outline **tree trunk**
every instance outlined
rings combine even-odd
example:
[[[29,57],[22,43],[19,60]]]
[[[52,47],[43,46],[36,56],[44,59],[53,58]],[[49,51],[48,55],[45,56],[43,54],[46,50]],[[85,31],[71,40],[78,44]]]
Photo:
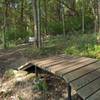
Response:
[[[99,34],[100,32],[100,0],[98,0],[98,17],[99,29]]]
[[[22,23],[23,23],[23,19],[24,9],[24,0],[21,0],[21,13],[20,18]]]
[[[82,30],[83,34],[85,30],[85,9],[84,0],[82,0]]]
[[[36,0],[32,0],[32,4],[34,17],[34,29],[35,41],[35,46],[38,47],[38,41],[37,43],[38,38],[38,34],[37,29],[38,31],[37,24],[37,11],[36,7],[37,9],[36,4]]]
[[[4,47],[6,50],[7,46],[6,35],[8,27],[7,28],[8,25],[7,24],[8,12],[8,2],[5,0],[4,9],[4,29],[3,42]]]
[[[61,3],[61,6],[62,18],[63,30],[63,34],[65,38],[65,20],[64,9],[64,5],[65,4]],[[62,1],[63,3],[63,0]]]
[[[47,23],[48,23],[47,20],[48,22],[47,17],[47,0],[44,0],[44,4],[45,14],[45,33],[47,36],[47,26],[48,28]]]
[[[37,24],[38,30],[37,29],[38,33],[38,47],[41,48],[41,20],[40,16],[41,18],[40,5],[40,0],[37,0],[37,22],[38,20]]]
[[[95,0],[97,1],[94,1],[94,6],[95,18],[95,32],[98,33],[99,31],[99,3],[100,1],[99,0]]]
[[[58,0],[57,5],[57,13],[58,21],[61,21],[62,17],[61,16],[61,6],[62,8],[60,0]]]
[[[40,0],[32,0],[33,11],[34,15],[34,27],[35,39],[36,39],[35,43],[37,48],[40,48],[41,46],[41,28],[40,15]]]

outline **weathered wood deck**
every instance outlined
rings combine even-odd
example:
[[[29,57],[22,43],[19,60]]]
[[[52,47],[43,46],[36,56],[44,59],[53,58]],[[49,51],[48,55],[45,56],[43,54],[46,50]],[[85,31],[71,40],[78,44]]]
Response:
[[[30,67],[30,64],[32,64],[39,67],[40,68],[44,70],[46,70],[61,77],[65,79],[66,83],[68,83],[71,87],[72,88],[77,92],[80,96],[81,97],[85,100],[100,100],[100,61],[99,61],[95,59],[84,57],[76,57],[70,56],[60,55],[58,56],[54,56],[46,58],[38,59],[30,62],[25,65],[20,67],[19,70],[24,70]],[[69,96],[70,94],[70,87],[69,89]],[[71,99],[70,97],[69,99]]]

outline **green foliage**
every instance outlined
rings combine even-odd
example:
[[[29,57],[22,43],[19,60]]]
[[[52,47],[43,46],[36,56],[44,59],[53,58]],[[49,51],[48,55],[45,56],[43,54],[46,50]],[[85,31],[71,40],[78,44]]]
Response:
[[[7,24],[6,27],[6,31],[5,40],[7,44],[7,46],[12,43],[15,42],[15,44],[19,44],[24,42],[24,41],[28,39],[29,36],[33,36],[34,34],[33,29],[34,31],[34,22],[33,17],[32,4],[31,0],[27,1],[29,0],[9,0],[7,1],[9,5],[7,7],[6,5],[7,11],[7,16],[5,16],[6,22],[5,24]],[[61,2],[60,4],[59,0],[47,0],[46,7],[46,9],[45,8],[45,1],[41,1],[41,21],[41,28],[43,36],[45,36],[45,27],[46,21],[47,21],[47,25],[48,34],[51,35],[55,35],[62,34],[63,32],[63,28],[62,19]],[[66,34],[74,33],[75,32],[82,31],[82,4],[83,0],[76,0],[76,2],[73,1],[73,4],[71,0],[66,0],[62,2],[64,2],[64,6],[65,24],[65,28]],[[89,31],[93,31],[94,23],[95,20],[94,19],[95,16],[93,14],[95,11],[95,0],[91,2],[91,0],[85,0],[84,4],[85,8],[85,15],[84,13],[85,21],[85,32]],[[4,32],[4,15],[5,13],[4,6],[1,2],[0,7],[0,34],[3,30]],[[47,19],[45,17],[47,11]],[[2,39],[0,40],[3,40],[3,36],[1,37]],[[44,10],[48,10],[46,11]]]
[[[96,48],[98,47],[97,43],[97,39],[95,34],[80,34],[82,35],[71,36],[67,43],[68,46],[67,47],[65,50],[65,52],[66,54],[79,55],[83,56],[96,57],[96,53],[98,52]]]
[[[68,35],[69,32],[73,32],[82,30],[82,17],[80,16],[71,16],[69,17],[70,16],[66,17],[65,24],[65,30]],[[48,31],[50,35],[55,35],[64,33],[63,32],[63,25],[62,21],[51,21],[49,22],[48,23]],[[92,27],[93,29],[93,19],[91,17],[87,16],[85,16],[85,31],[91,30]]]
[[[4,75],[4,79],[7,80],[5,79],[9,79],[15,76],[13,69],[10,69],[6,71]]]
[[[65,23],[66,21],[65,25],[66,23],[66,31],[68,32],[77,30],[75,31],[77,31],[81,29],[81,17],[77,16],[69,16],[71,17],[67,17]]]
[[[24,55],[31,57],[41,57],[42,56],[43,57],[52,55],[61,53],[62,50],[60,49],[63,49],[56,46],[47,46],[49,47],[36,48],[28,48],[24,50]]]
[[[9,31],[6,33],[6,37],[8,41],[15,41],[19,39],[20,37],[20,39],[24,39],[28,37],[29,36],[29,32],[25,31],[20,32],[19,30],[12,30],[10,31]]]
[[[48,89],[47,84],[43,79],[36,79],[35,82],[36,80],[35,84],[35,88],[39,90],[40,91],[47,91],[47,87]]]
[[[25,100],[20,96],[18,96],[19,100]]]
[[[59,35],[53,36],[48,37],[46,41],[45,42],[45,47],[41,48],[29,48],[25,49],[24,54],[24,55],[32,57],[40,57],[58,54],[64,53],[68,55],[68,54],[72,55],[76,55],[85,56],[96,58],[100,58],[100,47],[97,41],[98,34],[97,36],[94,32],[94,34],[87,33],[89,34],[75,33],[77,34],[71,34],[69,35],[68,33],[64,39],[63,35]]]
[[[52,21],[48,23],[48,31],[50,34],[51,35],[62,34],[63,30],[62,23],[61,21],[56,22],[58,21]]]

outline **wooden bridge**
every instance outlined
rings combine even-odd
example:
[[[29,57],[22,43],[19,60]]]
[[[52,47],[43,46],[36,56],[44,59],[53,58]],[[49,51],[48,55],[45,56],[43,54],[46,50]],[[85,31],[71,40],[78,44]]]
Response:
[[[71,88],[72,88],[77,92],[79,96],[83,98],[85,100],[100,100],[100,62],[99,60],[85,57],[77,57],[62,55],[57,55],[59,56],[54,56],[46,58],[45,58],[34,60],[28,63],[23,66],[20,67],[19,70],[25,70],[31,66],[32,65],[33,65],[42,69],[50,72],[65,79],[66,82],[68,87],[68,99],[71,100]]]

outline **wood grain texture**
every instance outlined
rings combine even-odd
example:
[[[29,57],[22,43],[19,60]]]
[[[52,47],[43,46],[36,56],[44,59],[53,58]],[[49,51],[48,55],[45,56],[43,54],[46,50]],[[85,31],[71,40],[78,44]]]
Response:
[[[81,77],[71,82],[72,88],[73,86],[76,91],[81,88],[85,86],[98,78],[100,78],[100,68],[96,70]]]
[[[98,91],[88,98],[85,100],[100,100],[100,90],[98,90]]]
[[[75,70],[63,76],[64,79],[69,82],[77,79],[78,78],[79,78],[87,74],[88,73],[89,73],[99,68],[100,68],[100,62],[96,62],[96,63],[91,64],[85,67],[83,67],[77,70]]]
[[[98,60],[92,59],[90,59],[86,58],[88,59],[84,59],[81,61],[77,62],[70,65],[68,66],[70,67],[66,68],[60,70],[56,72],[57,75],[64,76],[66,74],[79,69],[87,66],[92,63],[96,62]]]
[[[82,95],[82,98],[86,100],[86,98],[90,97],[91,96],[97,92],[99,89],[100,91],[100,78],[90,83],[77,91],[77,92],[81,97]]]

